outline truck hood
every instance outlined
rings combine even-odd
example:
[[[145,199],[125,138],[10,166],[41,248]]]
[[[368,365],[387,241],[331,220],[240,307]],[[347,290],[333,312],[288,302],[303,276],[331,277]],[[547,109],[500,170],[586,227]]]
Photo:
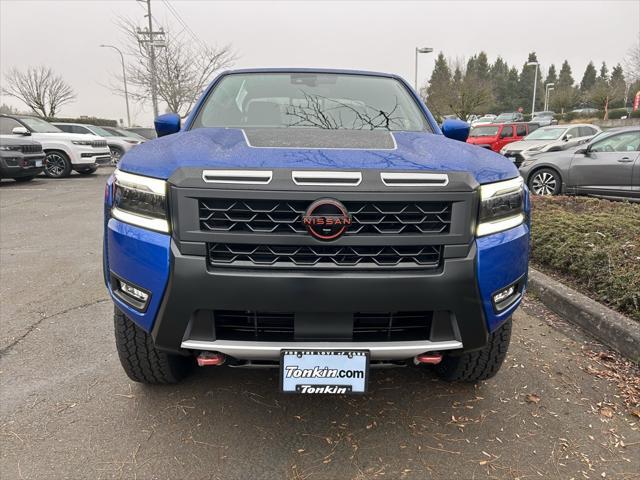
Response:
[[[488,183],[517,177],[518,171],[511,161],[493,152],[447,138],[442,135],[423,132],[355,131],[294,129],[275,129],[201,128],[167,136],[141,144],[123,156],[118,168],[128,172],[167,180],[180,167],[234,169],[271,168],[320,169],[338,170],[345,169],[421,170],[436,172],[467,172],[472,174],[479,183]]]

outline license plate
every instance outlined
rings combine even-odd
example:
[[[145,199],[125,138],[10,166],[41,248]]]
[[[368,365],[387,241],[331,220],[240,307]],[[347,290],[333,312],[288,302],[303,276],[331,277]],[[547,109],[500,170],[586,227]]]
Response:
[[[36,160],[35,163],[35,167],[41,167],[42,165],[42,160]]]
[[[284,393],[321,394],[339,394],[366,393],[369,373],[369,351],[292,351],[281,351],[281,388]]]

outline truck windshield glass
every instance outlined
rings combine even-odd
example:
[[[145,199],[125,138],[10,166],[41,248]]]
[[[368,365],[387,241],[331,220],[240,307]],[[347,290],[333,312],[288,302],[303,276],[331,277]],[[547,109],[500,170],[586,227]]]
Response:
[[[430,131],[424,115],[403,85],[395,79],[362,75],[311,73],[251,73],[247,74],[234,74],[224,77],[205,101],[193,123],[192,128],[211,127],[242,127],[303,128],[361,130],[418,131]]]
[[[19,120],[25,124],[32,132],[39,133],[61,133],[62,131],[53,125],[45,121],[38,118],[32,117],[19,117]]]
[[[476,127],[472,129],[470,133],[470,137],[482,137],[486,136],[489,137],[493,137],[497,135],[499,127],[497,126],[479,126],[481,127]]]
[[[561,137],[561,135],[568,129],[564,128],[552,128],[542,128],[538,129],[526,137],[526,140],[555,140]]]

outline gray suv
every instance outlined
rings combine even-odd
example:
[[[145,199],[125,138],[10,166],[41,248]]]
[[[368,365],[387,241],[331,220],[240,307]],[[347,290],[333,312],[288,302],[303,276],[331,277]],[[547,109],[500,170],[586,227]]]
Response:
[[[640,201],[640,126],[634,126],[609,130],[601,133],[583,145],[562,151],[543,153],[525,160],[520,167],[520,172],[531,192],[537,195],[575,194]]]

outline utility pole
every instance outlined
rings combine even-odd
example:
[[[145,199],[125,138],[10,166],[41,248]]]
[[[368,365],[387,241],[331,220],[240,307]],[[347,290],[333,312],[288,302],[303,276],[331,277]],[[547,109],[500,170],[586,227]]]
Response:
[[[149,47],[150,68],[151,78],[151,93],[154,117],[154,118],[158,116],[157,85],[157,77],[155,46],[161,46],[164,34],[163,30],[161,29],[157,32],[153,30],[153,24],[151,10],[151,0],[141,0],[146,1],[147,7],[148,31],[137,30],[139,43],[148,43]],[[160,37],[160,41],[156,41],[156,36]]]

